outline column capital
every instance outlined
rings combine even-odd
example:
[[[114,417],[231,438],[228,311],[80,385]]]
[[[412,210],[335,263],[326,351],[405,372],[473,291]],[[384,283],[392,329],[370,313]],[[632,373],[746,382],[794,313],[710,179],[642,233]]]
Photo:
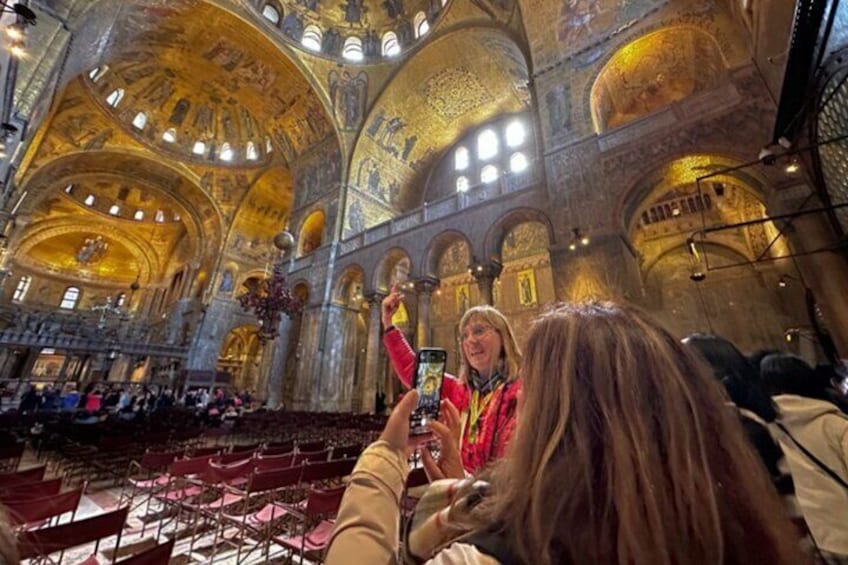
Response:
[[[479,262],[474,257],[468,267],[469,272],[477,282],[486,281],[492,281],[500,276],[503,269],[503,264],[499,261],[495,259],[488,262]]]
[[[378,290],[364,293],[364,297],[369,305],[375,305],[379,306],[382,302],[382,300],[386,297],[388,293]]]
[[[418,294],[424,294],[429,295],[440,286],[440,280],[433,277],[424,277],[414,282],[415,289]]]

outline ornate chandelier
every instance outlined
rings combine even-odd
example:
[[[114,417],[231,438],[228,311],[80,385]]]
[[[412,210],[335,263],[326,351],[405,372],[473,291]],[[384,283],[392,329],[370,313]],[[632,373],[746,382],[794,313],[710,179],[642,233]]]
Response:
[[[274,237],[274,244],[281,252],[278,260],[275,264],[271,277],[262,281],[247,292],[238,297],[238,301],[243,309],[254,314],[259,321],[258,338],[262,344],[275,339],[278,335],[278,329],[282,314],[292,317],[301,312],[303,308],[303,302],[294,295],[292,291],[286,284],[284,272],[284,260],[286,253],[293,246],[293,237],[287,232],[283,232]]]

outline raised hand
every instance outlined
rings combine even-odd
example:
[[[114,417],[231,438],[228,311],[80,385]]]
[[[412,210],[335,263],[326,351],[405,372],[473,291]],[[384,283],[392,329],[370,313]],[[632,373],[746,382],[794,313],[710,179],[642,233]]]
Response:
[[[399,308],[401,301],[401,294],[398,286],[394,285],[391,289],[389,294],[384,298],[381,304],[381,318],[384,329],[392,325],[392,318]]]

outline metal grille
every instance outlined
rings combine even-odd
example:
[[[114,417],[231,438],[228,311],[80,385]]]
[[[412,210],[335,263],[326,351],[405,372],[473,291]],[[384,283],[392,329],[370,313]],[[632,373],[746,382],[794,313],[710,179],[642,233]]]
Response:
[[[848,83],[847,79],[848,67],[843,67],[831,76],[822,93],[822,100],[828,102],[819,110],[817,127],[818,143],[826,143],[819,147],[820,160],[825,183],[832,204],[848,203],[848,139],[826,144],[827,140],[848,134]],[[843,233],[848,233],[848,209],[844,208],[835,212]]]

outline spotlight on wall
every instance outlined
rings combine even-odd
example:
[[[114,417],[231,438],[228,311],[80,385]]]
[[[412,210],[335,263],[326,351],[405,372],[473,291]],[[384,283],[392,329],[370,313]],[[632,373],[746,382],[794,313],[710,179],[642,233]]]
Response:
[[[800,336],[800,330],[797,328],[789,328],[784,333],[785,340],[788,342],[792,342]]]
[[[786,288],[790,286],[790,280],[799,280],[792,276],[787,274],[782,274],[776,283],[779,288]]]
[[[571,251],[576,251],[579,246],[588,246],[590,242],[590,238],[586,233],[582,232],[579,227],[572,228],[572,237],[567,249]]]
[[[788,174],[793,175],[799,172],[801,168],[799,161],[793,158],[788,161],[784,167],[784,172]]]

